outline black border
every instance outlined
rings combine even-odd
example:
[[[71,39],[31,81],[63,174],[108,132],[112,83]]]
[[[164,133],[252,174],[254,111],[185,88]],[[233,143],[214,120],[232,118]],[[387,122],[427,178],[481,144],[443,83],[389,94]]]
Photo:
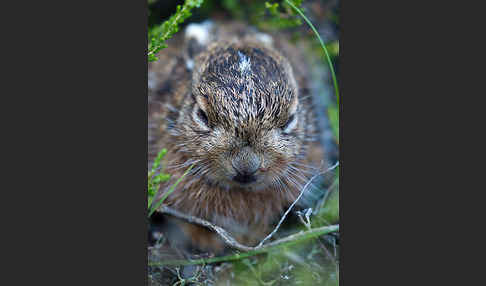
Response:
[[[18,102],[18,109],[4,121],[15,130],[2,136],[14,141],[14,146],[4,148],[12,157],[4,180],[13,179],[14,188],[6,186],[3,193],[15,198],[3,201],[12,215],[4,216],[9,226],[5,229],[7,250],[3,255],[17,271],[3,271],[15,281],[47,282],[51,285],[140,285],[147,282],[146,155],[147,117],[147,1],[84,1],[68,4],[24,4],[10,10],[14,16],[7,29],[18,29],[12,34],[25,35],[5,42],[13,43],[18,53],[8,57],[11,62],[3,83],[12,86],[12,90],[4,93],[5,98]],[[464,94],[450,87],[460,83],[450,47],[451,34],[443,35],[462,23],[447,16],[459,17],[459,3],[450,8],[444,3],[378,1],[341,1],[340,8],[340,215],[340,284],[344,281],[350,285],[395,285],[410,279],[414,286],[422,274],[415,269],[426,269],[450,261],[441,253],[429,251],[430,245],[459,237],[448,233],[432,236],[429,228],[449,219],[429,216],[445,205],[446,193],[456,176],[443,169],[465,165],[452,159],[465,157],[451,152],[469,149],[449,139],[462,134],[457,129],[443,131],[436,126],[451,126],[451,119],[460,120],[460,97],[452,103],[445,100],[447,94],[456,97]],[[446,175],[434,177],[433,183],[426,183],[434,169]],[[430,137],[440,131],[443,137],[435,141]],[[456,34],[460,45],[467,42]],[[432,40],[440,36],[438,43],[432,46]],[[441,110],[455,110],[446,115]],[[18,28],[19,21],[27,24]]]
[[[15,133],[4,133],[5,138],[11,138],[16,143],[6,149],[12,156],[9,170],[13,174],[2,176],[6,181],[14,178],[12,186],[2,188],[4,194],[13,196],[2,201],[12,215],[5,216],[12,225],[3,230],[10,239],[2,244],[8,249],[2,255],[8,265],[0,279],[11,280],[1,285],[27,284],[70,285],[142,285],[147,283],[147,221],[146,217],[147,129],[147,1],[80,1],[71,3],[18,3],[19,7],[3,10],[14,16],[6,27],[21,37],[3,39],[15,47],[17,54],[5,53],[11,62],[3,81],[14,88],[1,94],[11,94],[7,98],[19,102],[3,106],[14,111],[8,121]]]

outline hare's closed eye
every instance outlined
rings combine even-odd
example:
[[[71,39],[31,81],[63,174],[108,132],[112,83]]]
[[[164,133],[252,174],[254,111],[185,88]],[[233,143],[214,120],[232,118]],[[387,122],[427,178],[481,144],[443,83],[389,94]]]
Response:
[[[194,108],[192,115],[194,121],[203,129],[208,130],[210,129],[209,120],[206,113],[198,106],[196,105]]]
[[[283,133],[289,133],[296,127],[297,123],[297,118],[294,114],[292,115],[291,115],[284,126],[282,127]]]
[[[203,121],[203,122],[207,127],[209,123],[206,113],[201,109],[200,108],[197,112],[197,114],[200,120]]]

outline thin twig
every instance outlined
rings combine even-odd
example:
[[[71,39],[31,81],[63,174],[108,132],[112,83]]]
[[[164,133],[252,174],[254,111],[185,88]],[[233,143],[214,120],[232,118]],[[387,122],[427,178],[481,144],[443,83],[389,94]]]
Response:
[[[182,219],[190,223],[197,224],[208,228],[216,232],[223,240],[226,244],[236,249],[243,251],[248,251],[253,250],[256,248],[247,246],[241,244],[235,239],[224,229],[211,223],[211,222],[204,220],[200,218],[185,214],[169,207],[165,205],[161,205],[163,206],[158,210],[162,213],[168,214],[175,217]]]
[[[272,242],[265,245],[258,245],[254,247],[244,245],[240,243],[235,239],[224,229],[210,222],[197,217],[185,214],[171,208],[165,205],[163,205],[160,211],[163,213],[168,214],[175,217],[186,220],[187,222],[197,224],[209,228],[217,233],[224,241],[227,245],[241,251],[253,251],[261,249],[268,247],[273,247],[283,243],[287,242],[304,237],[310,236],[314,237],[314,233],[321,233],[324,229],[327,233],[335,231],[339,229],[338,225],[327,226],[318,228],[311,229],[308,231],[300,232]]]

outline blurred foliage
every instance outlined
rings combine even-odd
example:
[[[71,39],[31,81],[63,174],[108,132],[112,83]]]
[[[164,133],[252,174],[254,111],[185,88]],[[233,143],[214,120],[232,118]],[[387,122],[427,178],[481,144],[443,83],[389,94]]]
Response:
[[[324,204],[319,210],[313,221],[313,227],[317,227],[325,225],[331,225],[339,222],[339,176],[337,175],[335,180],[333,184],[329,188],[327,196]],[[339,170],[337,170],[337,174],[339,174]]]
[[[267,285],[271,286],[284,285],[320,285],[331,286],[338,285],[338,272],[336,259],[333,253],[327,250],[323,252],[323,247],[332,247],[329,242],[318,238],[288,247],[279,248],[260,256],[247,258],[233,262],[230,273],[225,275],[220,275],[219,285]]]
[[[218,16],[246,21],[255,26],[263,30],[275,30],[299,26],[303,23],[300,18],[284,0],[275,0],[268,2],[260,0],[207,0],[201,1],[193,0],[185,1],[183,6],[177,5],[181,7],[181,11],[176,10],[168,14],[174,4],[182,2],[182,0],[175,1],[173,0],[148,0],[149,13],[149,17],[148,21],[149,31],[155,29],[161,29],[161,25],[171,20],[175,20],[174,16],[184,16],[184,19],[177,23],[172,22],[171,25],[176,24],[182,24],[190,16],[194,14],[190,19],[198,21],[209,17]],[[291,0],[292,3],[299,7],[304,0]],[[160,21],[170,18],[162,24]],[[191,8],[199,8],[194,10]],[[185,14],[189,11],[189,15]]]
[[[222,5],[234,18],[243,19],[263,30],[275,30],[294,27],[301,25],[302,23],[300,18],[285,1],[273,1],[269,2],[242,0],[223,0]],[[302,0],[291,0],[295,5],[300,7]]]
[[[326,45],[326,47],[328,50],[332,58],[333,57],[337,57],[339,54],[339,43],[337,40]]]
[[[337,143],[339,143],[339,111],[337,107],[337,104],[334,104],[329,107],[328,108],[327,113],[328,111],[328,116],[333,133]]]

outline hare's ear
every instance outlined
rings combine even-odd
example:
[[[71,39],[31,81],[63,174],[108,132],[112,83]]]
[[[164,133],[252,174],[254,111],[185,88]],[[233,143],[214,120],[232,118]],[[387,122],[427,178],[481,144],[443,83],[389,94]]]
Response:
[[[268,34],[260,32],[259,32],[255,30],[254,33],[252,33],[248,34],[245,38],[245,40],[259,43],[259,44],[264,46],[268,48],[275,48],[274,45],[274,41],[273,37]]]
[[[194,60],[197,55],[206,49],[206,47],[213,41],[212,37],[213,23],[210,21],[206,21],[199,24],[192,23],[187,26],[185,30],[184,40],[185,42],[184,54],[186,65],[188,69],[192,70],[194,66]]]

